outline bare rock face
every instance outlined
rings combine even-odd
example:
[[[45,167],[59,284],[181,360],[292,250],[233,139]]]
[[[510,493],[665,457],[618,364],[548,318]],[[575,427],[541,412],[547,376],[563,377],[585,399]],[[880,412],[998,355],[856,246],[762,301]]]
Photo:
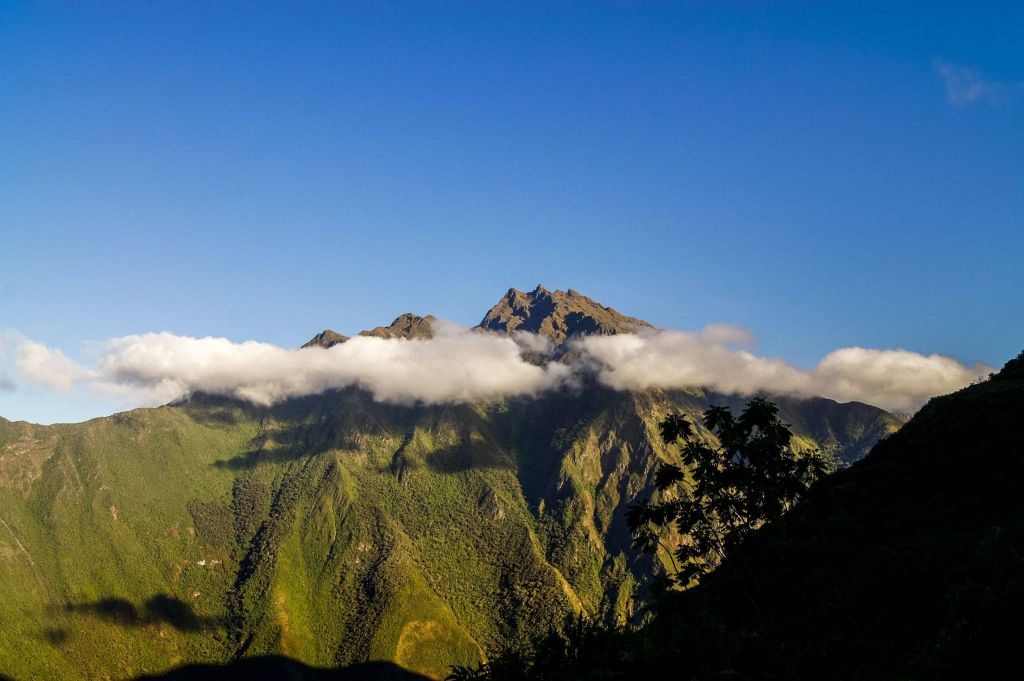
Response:
[[[436,319],[433,315],[428,315],[424,317],[410,313],[404,313],[398,317],[387,327],[378,326],[371,330],[361,331],[359,335],[366,336],[385,338],[428,339],[433,337],[432,324]]]
[[[302,346],[303,348],[314,347],[319,347],[328,348],[348,340],[348,337],[333,330],[327,329],[317,334],[309,341]]]
[[[432,323],[437,320],[434,316],[428,315],[424,317],[410,313],[404,313],[398,317],[388,326],[379,326],[369,330],[360,331],[359,336],[386,338],[427,339],[433,338]],[[316,346],[328,348],[346,341],[350,338],[332,330],[324,330],[302,346],[303,348]]]
[[[549,291],[540,283],[533,291],[525,292],[512,288],[488,312],[475,330],[508,334],[518,331],[535,333],[549,338],[558,345],[575,336],[633,333],[654,327],[646,321],[624,315],[612,308],[606,307],[573,289],[566,291]],[[432,323],[437,320],[433,315],[422,316],[405,312],[387,326],[381,326],[359,332],[361,336],[385,338],[428,339],[433,337]],[[318,346],[328,348],[348,340],[347,336],[331,330],[324,330],[302,347]]]
[[[576,335],[610,335],[622,333],[634,333],[653,326],[642,320],[624,315],[610,307],[606,307],[572,289],[565,291],[549,291],[541,284],[528,293],[512,289],[488,312],[477,328],[507,334],[517,331],[531,332],[546,336],[559,344]]]

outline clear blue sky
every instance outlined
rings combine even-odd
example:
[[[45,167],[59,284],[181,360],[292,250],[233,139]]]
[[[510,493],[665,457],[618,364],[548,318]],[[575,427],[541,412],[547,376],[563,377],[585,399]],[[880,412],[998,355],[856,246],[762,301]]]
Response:
[[[474,324],[508,287],[574,288],[659,326],[688,329],[720,321],[750,328],[760,339],[759,352],[809,365],[837,346],[899,347],[999,365],[1024,345],[1024,3],[638,3],[5,3],[0,4],[0,325],[78,356],[85,341],[159,330],[297,345],[325,326],[352,333],[410,310]],[[37,397],[18,391],[0,396],[0,415],[15,416]],[[89,409],[53,406],[69,419]]]

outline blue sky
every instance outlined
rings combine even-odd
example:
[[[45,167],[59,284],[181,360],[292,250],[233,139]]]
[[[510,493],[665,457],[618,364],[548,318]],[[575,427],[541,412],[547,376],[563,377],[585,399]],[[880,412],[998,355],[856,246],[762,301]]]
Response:
[[[690,330],[717,321],[749,328],[759,337],[758,352],[809,366],[836,347],[903,348],[997,366],[1024,347],[1024,9],[1021,3],[53,3],[5,3],[0,4],[0,326],[80,358],[88,342],[150,331],[297,345],[325,326],[352,333],[410,310],[473,325],[509,286],[571,288],[660,326]],[[50,421],[102,414],[107,406],[86,395],[56,397],[20,385],[0,395],[0,416]]]

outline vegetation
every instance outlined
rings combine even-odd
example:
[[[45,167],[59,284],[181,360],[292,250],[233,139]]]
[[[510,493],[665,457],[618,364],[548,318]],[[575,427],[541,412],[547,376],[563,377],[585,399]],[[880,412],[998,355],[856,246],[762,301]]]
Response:
[[[323,668],[371,659],[391,660],[436,678],[445,676],[451,664],[477,665],[488,650],[535,638],[581,612],[617,623],[633,619],[648,574],[660,567],[631,548],[624,507],[637,491],[651,489],[659,462],[678,460],[679,453],[661,443],[656,424],[668,412],[698,415],[714,397],[697,391],[624,394],[596,388],[581,395],[569,393],[488,406],[400,407],[377,404],[358,391],[337,392],[263,410],[200,395],[178,406],[135,411],[81,424],[46,427],[0,422],[0,577],[9,588],[0,606],[0,672],[19,678],[123,677],[161,671],[183,662],[220,662],[240,655],[283,654]],[[784,416],[808,425],[800,440],[845,448],[855,441],[835,440],[842,420],[825,416],[835,403],[819,400],[785,405]],[[155,618],[145,604],[163,596],[190,608],[193,618]],[[885,432],[888,415],[875,409],[866,413],[862,431]],[[124,602],[136,609],[137,617],[118,616],[105,605]],[[200,621],[200,628],[173,624]]]
[[[618,630],[592,622],[590,631],[568,628],[546,636],[563,643],[545,648],[555,655],[536,655],[537,646],[525,646],[475,670],[456,669],[453,678],[500,679],[622,679],[671,675],[686,679],[1004,679],[1017,665],[1017,615],[1024,604],[1024,508],[1020,503],[1020,481],[1024,475],[1024,442],[1020,430],[1020,414],[1024,412],[1024,352],[988,381],[931,401],[902,430],[879,443],[865,459],[815,484],[792,511],[747,537],[695,588],[665,593],[655,602],[656,617],[641,629]],[[585,648],[598,663],[577,653]]]
[[[754,398],[736,419],[728,407],[712,406],[703,415],[705,426],[717,436],[718,444],[713,445],[697,437],[692,424],[681,414],[670,414],[660,424],[660,434],[665,445],[682,441],[682,465],[663,463],[655,475],[655,485],[663,500],[656,502],[647,500],[630,507],[626,515],[636,546],[650,554],[665,546],[662,538],[665,528],[674,529],[677,539],[673,560],[674,571],[663,576],[667,586],[685,587],[712,570],[757,529],[782,517],[827,470],[828,464],[816,449],[799,455],[792,447],[792,433],[778,417],[778,406],[762,398]]]
[[[666,446],[682,442],[681,463],[662,463],[654,475],[654,487],[661,496],[661,501],[645,500],[628,508],[626,515],[635,546],[648,554],[664,549],[671,558],[673,569],[660,575],[662,585],[654,593],[660,593],[670,586],[687,587],[711,571],[764,524],[778,520],[827,472],[827,462],[816,449],[798,453],[792,448],[793,434],[778,417],[778,406],[760,397],[748,403],[737,419],[728,407],[710,406],[702,416],[717,445],[699,436],[691,422],[683,414],[670,413],[659,424],[660,438]],[[454,666],[449,681],[509,681],[517,679],[557,680],[583,678],[606,679],[629,678],[639,653],[642,658],[640,629],[588,618],[583,613],[527,642],[498,652],[491,661],[474,667]],[[665,545],[666,530],[675,532],[675,550]]]

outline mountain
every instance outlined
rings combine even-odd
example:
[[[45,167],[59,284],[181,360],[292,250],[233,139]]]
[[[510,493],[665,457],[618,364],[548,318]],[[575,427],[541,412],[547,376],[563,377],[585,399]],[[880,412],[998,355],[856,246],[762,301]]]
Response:
[[[516,331],[536,333],[561,343],[574,336],[593,334],[606,335],[621,333],[632,333],[654,327],[642,320],[626,316],[609,307],[605,307],[574,290],[550,292],[540,283],[533,291],[526,293],[511,288],[502,299],[489,310],[477,328],[508,334]]]
[[[923,679],[948,681],[1016,678],[1019,673],[1020,612],[1024,604],[1024,511],[1021,501],[1021,481],[1024,476],[1024,437],[1020,428],[1024,405],[1024,356],[1023,352],[987,381],[932,400],[896,433],[879,442],[864,459],[818,483],[792,513],[757,533],[696,588],[664,596],[656,605],[654,621],[640,632],[608,632],[592,639],[579,638],[571,656],[556,654],[523,677],[532,679],[626,679],[670,675],[691,679]]]
[[[327,348],[345,342],[349,337],[330,329],[327,329],[315,335],[310,341],[305,343],[302,347],[305,348],[317,346]]]
[[[621,333],[635,333],[640,330],[654,328],[648,322],[623,315],[612,308],[604,306],[572,289],[550,292],[541,284],[528,293],[512,288],[488,312],[475,329],[500,333],[527,332],[539,334],[560,344],[572,337],[591,334],[606,335]],[[359,332],[359,335],[386,338],[432,338],[431,324],[437,320],[432,315],[422,316],[404,312],[387,327],[380,326]],[[327,328],[302,346],[318,346],[327,348],[346,341],[349,337]]]
[[[46,426],[0,421],[0,578],[6,586],[0,605],[0,672],[18,678],[124,678],[190,663],[218,663],[258,655],[283,655],[319,668],[381,659],[436,679],[452,664],[473,664],[495,648],[531,635],[578,611],[617,620],[633,617],[653,564],[632,550],[622,512],[632,499],[651,490],[654,469],[675,455],[660,444],[656,423],[672,410],[696,417],[708,404],[740,399],[699,390],[619,392],[593,385],[490,404],[407,406],[379,403],[359,389],[334,391],[266,407],[201,394],[165,407],[136,410],[82,423]],[[527,295],[511,290],[480,325],[497,333],[536,328],[559,342],[581,333],[623,333],[646,325],[573,292],[548,292],[540,287]],[[794,427],[800,447],[818,446],[853,461],[900,423],[881,409],[820,399],[780,399],[781,414]],[[431,317],[403,316],[366,334],[417,338],[429,333]],[[343,342],[343,335],[324,332],[317,345]]]
[[[410,313],[404,313],[398,317],[387,327],[378,326],[371,330],[360,332],[360,335],[385,338],[428,339],[433,337],[432,324],[436,319],[431,314],[424,317]]]
[[[437,319],[430,314],[424,317],[409,313],[404,313],[398,317],[387,327],[379,326],[369,330],[361,331],[358,335],[385,338],[430,339],[433,335],[431,325]],[[302,346],[303,348],[316,346],[328,348],[346,341],[350,338],[335,331],[328,329],[317,334],[309,341]]]

